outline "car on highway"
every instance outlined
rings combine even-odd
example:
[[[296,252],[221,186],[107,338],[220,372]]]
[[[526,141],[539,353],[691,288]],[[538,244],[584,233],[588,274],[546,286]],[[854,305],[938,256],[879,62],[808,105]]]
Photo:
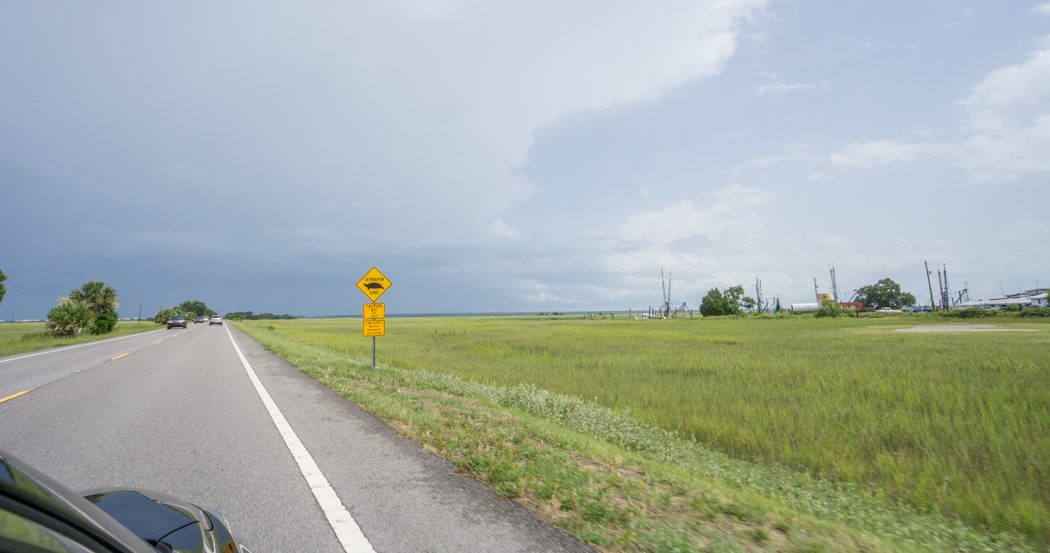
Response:
[[[223,319],[221,316],[215,315],[209,319],[209,326],[216,324],[223,325]]]
[[[183,328],[187,328],[187,317],[184,315],[173,315],[167,322],[167,328],[170,329],[177,326]]]
[[[217,511],[204,509],[164,493],[134,488],[102,489],[76,493],[17,458],[0,449],[0,551],[75,553],[98,551],[125,553],[148,553],[182,551],[208,551],[228,553],[251,553],[249,549],[238,543],[230,533],[228,521]]]
[[[195,317],[194,324],[202,323],[206,322],[206,321],[205,317],[201,316]]]

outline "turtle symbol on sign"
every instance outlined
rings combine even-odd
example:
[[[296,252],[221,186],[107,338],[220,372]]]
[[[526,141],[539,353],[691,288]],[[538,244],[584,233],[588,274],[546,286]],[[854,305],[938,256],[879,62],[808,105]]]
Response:
[[[384,288],[380,283],[372,282],[371,282],[364,285],[366,288],[373,289],[384,289]]]

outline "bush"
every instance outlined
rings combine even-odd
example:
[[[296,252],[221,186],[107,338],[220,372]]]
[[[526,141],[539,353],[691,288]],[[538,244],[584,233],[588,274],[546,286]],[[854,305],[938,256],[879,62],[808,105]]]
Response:
[[[157,313],[154,318],[154,322],[159,324],[163,324],[167,322],[171,317],[181,313],[174,308],[162,308]]]
[[[67,337],[79,336],[83,330],[91,325],[95,318],[95,313],[82,303],[66,303],[53,308],[48,314],[48,319],[45,324],[45,328],[49,330],[53,336]]]
[[[1020,316],[1028,318],[1029,317],[1050,317],[1050,308],[1028,308],[1021,311]]]
[[[94,322],[88,330],[91,334],[98,335],[109,333],[115,328],[118,320],[118,314],[113,311],[107,310],[97,315],[97,316]]]
[[[963,318],[975,318],[996,317],[997,312],[985,310],[978,307],[971,307],[964,310],[955,310],[943,312],[943,315],[952,317]]]
[[[1007,313],[1008,312],[1019,312],[1021,309],[1019,305],[1017,304],[1008,304],[1006,308]]]
[[[842,314],[842,309],[841,304],[832,299],[824,299],[821,303],[821,307],[815,312],[814,316],[818,318],[827,317],[836,317]]]

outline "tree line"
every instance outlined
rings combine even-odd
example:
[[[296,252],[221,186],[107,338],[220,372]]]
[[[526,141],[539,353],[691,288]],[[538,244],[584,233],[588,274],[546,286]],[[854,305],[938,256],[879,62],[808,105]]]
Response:
[[[757,306],[756,300],[746,295],[745,289],[741,284],[726,289],[724,292],[717,288],[711,289],[702,300],[699,310],[702,316],[712,316],[735,315],[754,310]],[[861,302],[867,307],[875,309],[886,307],[898,309],[914,305],[917,301],[914,295],[901,291],[900,285],[887,277],[874,284],[861,287],[856,292],[856,301]],[[843,312],[841,304],[832,300],[823,300],[820,308],[816,314],[818,317],[827,316],[836,316]]]
[[[198,317],[210,318],[218,313],[208,307],[204,302],[195,300],[187,300],[174,307],[168,308],[163,308],[158,311],[153,320],[157,323],[163,324],[173,316],[178,315],[184,315],[189,319],[194,319]]]
[[[255,314],[250,311],[244,311],[240,312],[230,312],[223,317],[230,320],[266,320],[289,319],[296,319],[299,317],[286,314],[281,315],[277,315],[270,313],[265,313]]]

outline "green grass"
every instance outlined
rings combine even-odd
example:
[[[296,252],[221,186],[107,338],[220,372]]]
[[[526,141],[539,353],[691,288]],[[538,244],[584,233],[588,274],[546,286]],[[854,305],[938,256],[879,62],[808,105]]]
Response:
[[[323,346],[296,341],[271,324],[247,323],[238,325],[265,346],[326,385],[390,423],[404,435],[452,461],[461,472],[480,479],[497,492],[527,506],[584,541],[606,551],[1030,551],[1040,548],[1016,536],[976,532],[943,515],[921,513],[876,497],[848,484],[834,483],[774,465],[737,460],[690,439],[641,423],[630,413],[613,411],[578,397],[547,392],[530,385],[496,386],[420,369],[402,369],[381,365],[378,371],[370,370],[370,357],[345,355]]]
[[[158,329],[163,326],[152,322],[143,321],[140,325],[135,322],[119,321],[111,333],[99,335],[84,334],[75,338],[58,338],[47,335],[44,328],[44,323],[0,323],[0,356],[9,355],[44,349],[88,342]]]
[[[660,321],[505,318],[388,319],[387,336],[379,338],[379,362],[406,369],[422,368],[479,382],[501,385],[529,384],[543,390],[589,399],[614,410],[630,410],[631,416],[741,459],[803,471],[829,481],[854,484],[882,498],[921,512],[941,513],[990,532],[1020,532],[1043,544],[1050,542],[1050,488],[1046,460],[1050,458],[1050,327],[1045,320],[995,319],[997,326],[1037,329],[1033,332],[895,334],[892,329],[919,323],[946,324],[946,319],[917,316],[861,319],[745,319]],[[352,356],[370,356],[370,341],[361,337],[360,320],[267,321],[280,333]]]

